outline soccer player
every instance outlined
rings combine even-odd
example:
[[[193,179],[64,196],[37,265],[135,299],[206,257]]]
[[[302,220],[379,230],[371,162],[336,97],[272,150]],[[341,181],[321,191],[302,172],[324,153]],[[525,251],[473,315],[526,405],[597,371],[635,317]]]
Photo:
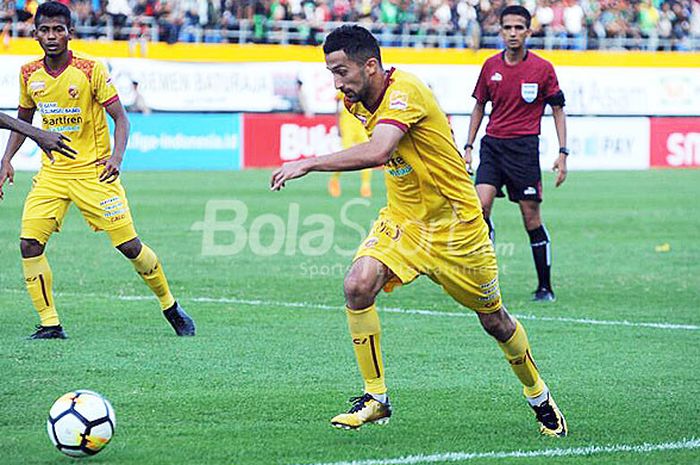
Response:
[[[541,171],[539,161],[539,139],[541,118],[546,104],[551,106],[559,144],[559,156],[553,168],[557,173],[555,184],[557,188],[566,180],[567,170],[566,126],[564,108],[565,100],[552,65],[526,49],[525,42],[531,33],[530,27],[531,17],[527,9],[516,4],[505,8],[500,15],[501,35],[507,47],[504,51],[490,58],[484,63],[473,94],[476,101],[470,120],[468,140],[465,146],[465,160],[469,166],[472,158],[473,143],[483,118],[485,103],[492,101],[492,109],[485,137],[481,140],[480,161],[476,176],[476,188],[490,232],[491,240],[495,239],[494,227],[490,217],[495,197],[503,197],[502,186],[506,186],[510,200],[519,204],[525,227],[529,237],[538,278],[538,285],[533,297],[535,301],[555,301],[550,278],[551,260],[551,240],[539,213],[542,198]]]
[[[396,69],[384,70],[377,41],[366,29],[354,25],[340,27],[329,34],[323,47],[327,67],[333,75],[335,86],[344,93],[349,111],[362,121],[370,138],[368,142],[325,156],[286,163],[272,174],[271,190],[279,190],[289,181],[313,171],[351,171],[384,164],[388,204],[381,212],[369,235],[360,246],[344,282],[347,314],[352,343],[364,384],[364,394],[351,400],[353,405],[348,412],[336,416],[330,421],[334,427],[353,429],[368,423],[386,423],[392,414],[386,384],[380,344],[381,330],[375,300],[380,290],[390,291],[394,286],[410,283],[420,275],[427,275],[459,303],[477,312],[481,325],[497,342],[522,385],[528,403],[534,410],[542,433],[551,436],[566,436],[567,426],[535,364],[524,327],[506,311],[501,299],[496,258],[475,190],[452,136],[448,121],[428,87],[411,74]]]
[[[30,339],[65,339],[66,335],[58,317],[52,293],[52,273],[44,252],[46,244],[52,233],[59,231],[69,205],[74,202],[92,229],[107,231],[113,245],[132,262],[133,266],[159,300],[164,315],[179,336],[195,335],[195,324],[172,296],[162,267],[156,254],[140,240],[134,228],[125,192],[119,180],[120,168],[129,133],[129,122],[105,68],[100,62],[71,52],[67,47],[73,33],[70,10],[61,3],[51,1],[42,4],[36,11],[34,36],[44,51],[44,57],[21,67],[19,119],[30,123],[37,108],[41,115],[44,128],[60,134],[68,134],[76,153],[74,159],[60,157],[52,161],[47,155],[24,204],[20,241],[23,268],[27,290],[40,319],[40,324]],[[0,189],[6,180],[12,178],[11,160],[24,140],[24,135],[12,133],[0,166]],[[115,122],[114,147],[110,150],[109,131],[105,116],[105,110]]]
[[[349,112],[344,103],[344,95],[340,91],[337,96],[338,104],[337,116],[338,122],[338,127],[341,138],[341,143],[344,150],[360,143],[366,142],[368,139],[361,122]],[[371,186],[372,168],[361,170],[361,182],[360,193],[361,197],[368,198],[372,196]],[[337,197],[341,196],[340,171],[332,174],[328,184],[328,188],[329,194],[333,197]]]
[[[52,151],[55,151],[69,158],[74,158],[75,151],[66,143],[71,140],[62,134],[42,130],[31,125],[25,122],[11,117],[4,113],[0,112],[0,128],[10,130],[21,134],[34,140],[50,159],[53,159]],[[0,184],[0,199],[2,199],[3,193]],[[13,171],[10,175],[9,180],[12,181]]]

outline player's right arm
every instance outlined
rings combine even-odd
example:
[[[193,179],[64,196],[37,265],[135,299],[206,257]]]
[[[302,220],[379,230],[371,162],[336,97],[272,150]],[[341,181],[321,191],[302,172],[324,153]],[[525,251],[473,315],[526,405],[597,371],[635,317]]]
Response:
[[[50,159],[52,158],[51,152],[56,151],[69,158],[75,159],[75,151],[65,143],[71,141],[68,137],[58,133],[46,131],[36,127],[21,119],[15,119],[4,113],[0,113],[0,128],[8,129],[19,134],[30,138],[35,141],[44,152],[46,152]],[[25,138],[21,138],[21,141],[9,156],[10,160]],[[29,122],[34,115],[32,110],[20,109],[20,111],[28,112],[31,111],[32,115],[29,116]]]
[[[391,124],[378,124],[373,133],[372,137],[369,141],[332,154],[285,163],[273,173],[270,185],[271,190],[277,191],[285,186],[286,181],[302,177],[312,171],[324,171],[328,172],[351,171],[378,166],[387,162],[395,150],[404,134],[403,130]]]
[[[26,138],[26,135],[18,132],[13,131],[11,134],[6,147],[4,155],[0,164],[0,199],[4,199],[4,193],[2,189],[6,181],[9,181],[10,185],[13,185],[14,170],[11,164],[11,160]],[[29,109],[20,107],[18,110],[18,119],[28,124],[28,122],[32,120],[35,110],[34,108]]]

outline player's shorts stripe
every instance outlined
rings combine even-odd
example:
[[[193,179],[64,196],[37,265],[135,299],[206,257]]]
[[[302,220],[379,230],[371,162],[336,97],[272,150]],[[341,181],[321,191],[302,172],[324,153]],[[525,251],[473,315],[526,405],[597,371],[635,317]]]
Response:
[[[46,290],[45,282],[44,279],[43,274],[40,274],[39,277],[40,280],[42,293],[46,306],[50,306]]]
[[[370,335],[369,337],[370,341],[370,345],[372,356],[373,361],[376,373],[378,379],[379,378],[381,377],[381,373],[378,362],[375,343],[374,336],[375,335]]]

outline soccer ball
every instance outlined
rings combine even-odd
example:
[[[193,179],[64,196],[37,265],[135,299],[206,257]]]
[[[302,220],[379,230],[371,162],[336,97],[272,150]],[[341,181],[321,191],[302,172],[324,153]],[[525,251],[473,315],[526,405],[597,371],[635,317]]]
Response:
[[[77,390],[65,394],[56,400],[50,410],[47,422],[47,429],[49,437],[58,450],[67,455],[75,457],[81,457],[96,454],[103,449],[113,436],[115,430],[116,420],[114,412],[109,402],[98,393],[87,390]]]

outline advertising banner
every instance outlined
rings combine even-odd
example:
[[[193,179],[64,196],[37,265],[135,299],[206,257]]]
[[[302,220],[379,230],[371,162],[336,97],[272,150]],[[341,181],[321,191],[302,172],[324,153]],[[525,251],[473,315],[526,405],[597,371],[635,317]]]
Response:
[[[335,116],[329,115],[310,117],[293,114],[245,114],[243,119],[244,133],[244,167],[275,167],[284,162],[310,157],[324,155],[340,149],[340,140]]]
[[[690,167],[700,167],[700,117],[695,118],[651,118],[651,167],[657,167],[685,168]]]
[[[105,60],[125,106],[134,100],[132,81],[136,81],[147,105],[158,111],[261,112],[280,112],[299,111],[299,95],[302,91],[315,113],[334,113],[336,109],[335,94],[331,73],[326,69],[320,50],[318,62],[220,63],[192,63],[130,58],[112,58]],[[697,116],[700,105],[700,68],[607,67],[593,66],[555,66],[560,85],[566,96],[568,113],[576,115],[619,116]],[[432,90],[446,114],[470,114],[474,105],[472,95],[481,67],[476,65],[438,64],[404,65],[400,63],[385,63],[386,68],[393,66],[417,74]],[[17,108],[19,67],[33,57],[8,55],[0,57],[0,108]]]
[[[640,170],[649,168],[649,119],[641,117],[620,118],[604,117],[567,117],[568,147],[571,153],[566,166],[570,170]],[[549,170],[558,156],[559,145],[552,117],[544,117],[542,123],[542,132],[540,138],[540,162],[543,170]],[[458,147],[462,148],[466,142],[469,122],[469,116],[453,116],[450,120]],[[475,144],[473,167],[478,166],[479,141],[484,134],[488,119],[485,117]]]
[[[182,113],[180,114],[152,114],[148,115],[130,114],[131,132],[123,165],[124,170],[237,170],[241,168],[241,155],[240,114],[198,114]]]

